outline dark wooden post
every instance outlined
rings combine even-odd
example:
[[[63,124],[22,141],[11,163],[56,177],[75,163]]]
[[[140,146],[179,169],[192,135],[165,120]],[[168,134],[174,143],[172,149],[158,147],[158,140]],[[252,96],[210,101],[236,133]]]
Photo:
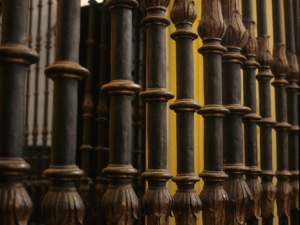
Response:
[[[84,172],[75,165],[77,122],[77,107],[78,81],[88,76],[89,72],[78,64],[79,46],[80,12],[80,0],[57,0],[57,15],[55,63],[45,69],[46,76],[50,77],[54,82],[53,112],[52,135],[52,147],[51,164],[49,168],[44,172],[46,176],[50,177],[52,181],[51,187],[45,197],[43,203],[42,210],[44,221],[46,225],[63,224],[81,224],[84,216],[84,204],[75,187],[74,180],[82,176]]]
[[[247,58],[246,62],[242,65],[243,71],[243,79],[244,105],[250,108],[252,110],[243,117],[244,128],[245,164],[249,169],[246,173],[246,182],[253,196],[253,200],[248,206],[246,217],[248,225],[257,225],[261,215],[261,201],[262,187],[260,181],[258,180],[258,176],[262,170],[258,167],[257,146],[257,139],[256,122],[262,118],[256,114],[256,70],[259,65],[255,60],[258,47],[254,31],[255,23],[253,20],[253,0],[243,0],[242,5],[243,22],[245,27],[249,33],[248,41],[242,50],[243,55]]]
[[[100,59],[99,66],[100,64],[99,85],[98,101],[97,112],[98,115],[97,120],[98,124],[97,145],[96,149],[97,153],[97,173],[96,184],[95,188],[97,195],[97,225],[101,225],[105,224],[105,219],[103,214],[102,205],[101,207],[103,196],[106,190],[108,182],[105,175],[103,174],[102,170],[107,167],[109,159],[109,152],[108,148],[109,144],[109,97],[107,93],[101,90],[101,87],[105,84],[109,83],[110,79],[110,25],[111,27],[110,18],[110,14],[109,10],[104,7],[105,0],[101,8],[101,22],[100,45]]]
[[[199,181],[199,177],[195,175],[194,166],[194,113],[200,109],[200,105],[194,101],[194,74],[193,51],[193,40],[199,36],[192,31],[192,25],[197,17],[197,13],[194,5],[194,1],[190,0],[176,0],[173,5],[171,12],[171,19],[176,27],[176,31],[170,35],[176,42],[176,64],[177,100],[169,106],[170,108],[175,111],[176,115],[177,149],[177,176],[171,180],[177,183],[177,188],[174,199],[172,210],[174,214],[177,225],[196,225],[199,212],[201,208],[201,201],[194,188],[195,183]]]
[[[109,8],[111,12],[111,82],[101,87],[110,94],[110,122],[109,147],[110,153],[109,166],[102,171],[109,177],[110,182],[104,195],[102,205],[107,224],[112,225],[132,225],[137,215],[138,201],[131,184],[131,179],[138,171],[131,166],[132,130],[132,114],[131,101],[134,93],[140,91],[140,86],[131,81],[132,49],[132,10],[139,5],[135,0],[123,1],[125,0],[109,0],[105,2],[105,6]]]
[[[80,183],[78,191],[85,205],[86,213],[84,219],[84,224],[89,224],[92,216],[92,210],[90,202],[90,186],[92,181],[89,176],[90,168],[90,161],[91,153],[93,150],[93,146],[91,145],[92,125],[94,118],[93,114],[94,106],[92,95],[92,87],[93,77],[95,74],[93,66],[93,61],[95,46],[94,34],[95,24],[95,10],[97,4],[95,0],[89,0],[88,27],[88,39],[86,40],[87,48],[87,53],[86,62],[87,68],[90,72],[90,76],[85,80],[85,89],[84,98],[82,106],[83,112],[82,117],[83,119],[82,144],[79,148],[82,152],[82,160],[81,167],[85,174],[80,178]]]
[[[22,174],[31,167],[24,161],[22,151],[23,142],[24,122],[25,93],[26,71],[27,67],[38,60],[38,55],[27,47],[27,30],[29,7],[29,1],[4,0],[1,2],[2,14],[2,27],[0,51],[0,138],[0,220],[2,225],[9,225],[26,224],[31,214],[33,206],[30,198],[26,190],[22,184]]]
[[[223,102],[224,107],[230,111],[230,114],[224,118],[223,135],[224,145],[224,152],[223,169],[228,174],[229,178],[223,182],[224,188],[228,195],[229,203],[226,209],[225,224],[232,225],[244,223],[246,219],[246,214],[247,206],[253,198],[249,188],[243,177],[248,168],[243,164],[243,143],[242,116],[250,112],[249,108],[241,105],[241,76],[240,72],[241,66],[246,60],[246,58],[240,54],[241,48],[245,45],[248,40],[248,33],[243,25],[240,13],[239,0],[222,0],[222,8],[225,24],[228,26],[227,31],[221,43],[227,48],[227,52],[222,56],[222,80]]]
[[[287,130],[290,129],[291,125],[287,123],[286,96],[286,86],[288,83],[285,78],[286,74],[288,70],[288,64],[286,56],[283,42],[282,17],[280,0],[272,0],[273,16],[274,45],[273,50],[273,63],[271,69],[274,75],[275,79],[272,83],[275,89],[275,93],[276,119],[277,123],[273,126],[276,131],[276,141],[277,163],[277,167],[276,176],[278,181],[277,186],[278,192],[276,197],[277,209],[279,220],[279,225],[288,225],[288,218],[290,214],[290,198],[291,188],[288,180],[291,175],[288,170],[288,154],[287,149],[288,145],[287,134]]]
[[[141,225],[145,224],[145,218],[143,217],[142,200],[145,190],[145,180],[141,176],[145,169],[145,159],[146,161],[145,150],[146,146],[145,141],[146,136],[145,133],[145,116],[143,115],[145,112],[145,102],[139,97],[139,93],[136,93],[134,97],[133,104],[133,135],[132,158],[132,163],[134,168],[137,168],[138,172],[133,179],[133,188],[138,198],[139,204],[137,214],[138,218],[135,222],[136,225]],[[141,23],[142,18],[144,17],[145,11],[144,7],[140,4],[138,9],[134,13],[134,61],[133,59],[134,67],[134,81],[142,87],[142,90],[145,90],[145,85],[144,85],[146,77],[145,71],[143,69],[142,62],[145,51],[144,40],[145,30]]]
[[[287,96],[287,120],[292,126],[288,132],[288,151],[289,171],[291,172],[290,183],[292,189],[291,208],[291,224],[299,224],[299,124],[298,99],[299,87],[297,83],[299,82],[299,70],[297,56],[295,52],[296,51],[294,30],[293,11],[293,1],[288,0],[284,0],[285,29],[286,47],[286,52],[289,66],[287,74],[288,85],[286,86]]]
[[[167,170],[167,141],[166,118],[166,111],[167,101],[175,96],[166,89],[166,50],[165,31],[170,22],[165,16],[165,11],[169,4],[169,0],[156,1],[154,0],[144,0],[143,5],[146,9],[147,15],[142,22],[145,25],[147,34],[146,38],[147,42],[146,53],[146,90],[139,95],[146,101],[147,107],[147,113],[146,123],[148,150],[148,169],[142,175],[148,182],[148,189],[145,193],[143,199],[143,203],[148,225],[167,225],[169,220],[173,199],[170,193],[166,187],[166,183],[172,176]]]
[[[260,151],[261,167],[262,171],[261,176],[263,189],[261,206],[262,210],[263,225],[268,225],[273,224],[274,208],[274,203],[276,196],[277,188],[273,185],[272,181],[274,174],[272,164],[272,128],[276,123],[271,117],[270,87],[270,79],[274,78],[270,70],[273,60],[269,46],[269,39],[267,27],[266,0],[257,0],[257,20],[258,36],[257,40],[258,42],[258,51],[256,59],[260,65],[257,76],[259,87],[259,100],[260,116],[263,118],[256,123],[260,126]]]
[[[226,26],[223,19],[220,1],[218,0],[202,0],[202,8],[201,19],[198,28],[198,32],[203,41],[203,45],[198,51],[203,55],[204,65],[204,81],[205,105],[197,112],[204,117],[204,171],[198,175],[205,181],[204,188],[200,194],[200,198],[203,204],[202,211],[203,209],[202,216],[205,225],[225,224],[225,208],[228,201],[228,197],[223,187],[222,181],[224,181],[227,177],[222,168],[223,152],[223,139],[222,134],[223,122],[223,118],[229,111],[222,106],[222,77],[221,58],[226,49],[220,43],[226,32]]]

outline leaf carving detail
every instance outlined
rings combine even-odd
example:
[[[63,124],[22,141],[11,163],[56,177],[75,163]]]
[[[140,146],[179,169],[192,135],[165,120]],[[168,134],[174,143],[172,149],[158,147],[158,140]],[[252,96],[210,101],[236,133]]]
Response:
[[[273,58],[270,51],[269,44],[269,37],[259,36],[257,39],[258,46],[258,50],[256,58],[256,60],[260,65],[260,67],[269,68],[270,68],[273,62]]]
[[[253,196],[253,199],[248,206],[246,217],[248,219],[254,216],[258,220],[260,219],[261,211],[261,201],[262,191],[262,187],[258,179],[253,179],[249,180],[246,180],[246,182]]]
[[[194,1],[192,0],[175,0],[171,11],[170,16],[172,21],[175,25],[178,23],[187,23],[192,24],[195,20],[197,17],[197,13],[196,9],[194,5]]]
[[[263,182],[262,185],[263,188],[261,208],[262,208],[262,217],[265,218],[269,218],[270,216],[274,216],[274,202],[276,197],[277,191],[277,189],[272,182]]]
[[[297,209],[299,212],[299,180],[295,180],[297,181],[292,181],[290,182],[291,188],[291,209]]]
[[[288,217],[290,216],[290,207],[291,189],[290,184],[287,182],[280,182],[280,180],[277,184],[277,188],[278,192],[277,191],[276,199],[278,215],[279,217],[284,214]]]

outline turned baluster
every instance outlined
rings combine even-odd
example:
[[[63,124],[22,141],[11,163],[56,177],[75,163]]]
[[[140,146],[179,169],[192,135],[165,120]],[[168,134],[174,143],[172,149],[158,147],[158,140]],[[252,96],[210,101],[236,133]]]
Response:
[[[108,83],[110,79],[110,25],[111,27],[110,18],[110,12],[102,4],[101,9],[101,23],[100,46],[100,63],[99,92],[98,96],[97,117],[98,128],[97,141],[97,146],[95,149],[97,152],[97,173],[96,184],[95,188],[97,195],[97,224],[101,225],[105,224],[105,220],[102,209],[102,199],[107,187],[108,183],[106,177],[103,173],[102,170],[107,167],[109,158],[109,153],[108,149],[109,143],[109,98],[107,93],[100,90],[103,85]],[[103,4],[106,2],[105,0]]]
[[[138,171],[132,167],[131,162],[132,114],[131,101],[134,93],[140,91],[140,86],[131,81],[132,47],[132,10],[139,6],[135,0],[123,1],[125,0],[107,0],[104,6],[109,8],[111,13],[111,82],[102,86],[102,90],[107,91],[110,96],[110,119],[109,150],[110,154],[109,161],[109,165],[102,172],[108,176],[109,184],[103,198],[102,205],[107,224],[112,225],[132,225],[135,217],[137,219],[138,200],[130,182],[132,178]]]
[[[146,38],[147,42],[146,53],[146,90],[139,95],[146,101],[146,128],[147,132],[148,166],[147,170],[142,175],[148,182],[148,188],[145,193],[143,199],[144,210],[147,217],[147,225],[159,224],[164,225],[168,224],[170,214],[173,201],[172,197],[166,186],[166,182],[173,176],[167,170],[167,141],[166,118],[166,111],[167,101],[175,96],[166,89],[166,37],[165,39],[166,27],[171,23],[165,16],[166,9],[169,4],[169,0],[156,1],[150,0],[144,0],[143,5],[146,9],[147,15],[142,21],[146,29]]]
[[[95,9],[97,4],[95,0],[89,0],[88,27],[88,38],[86,42],[87,46],[87,53],[86,62],[87,68],[90,72],[90,76],[85,80],[85,85],[84,100],[82,104],[83,113],[82,116],[83,120],[82,145],[78,148],[82,152],[81,159],[81,167],[85,174],[80,178],[80,183],[78,191],[85,205],[86,213],[84,219],[84,224],[89,224],[92,216],[92,210],[90,202],[90,189],[91,179],[89,178],[90,168],[90,155],[93,148],[91,144],[92,126],[93,121],[94,123],[94,118],[93,114],[94,106],[92,95],[92,79],[94,75],[93,61],[95,45],[94,35],[95,23]]]
[[[286,113],[286,86],[288,83],[285,78],[286,74],[288,70],[288,64],[286,56],[283,42],[283,38],[281,7],[280,0],[272,0],[273,16],[274,45],[273,50],[273,63],[271,69],[274,75],[275,79],[272,83],[275,89],[275,95],[276,119],[277,123],[273,126],[276,131],[276,142],[277,164],[277,169],[276,173],[277,181],[277,190],[278,190],[276,198],[278,216],[280,225],[288,225],[288,218],[290,214],[290,197],[291,189],[290,185],[288,181],[291,174],[289,173],[288,168],[287,135],[287,131],[292,126],[286,122],[287,118]]]
[[[193,51],[193,40],[199,36],[192,31],[192,25],[196,18],[197,14],[193,0],[176,0],[173,5],[171,12],[171,19],[176,27],[176,31],[170,35],[176,42],[176,70],[177,100],[169,106],[170,108],[175,111],[176,115],[177,150],[177,175],[172,179],[177,185],[177,189],[174,197],[174,202],[172,208],[177,225],[196,225],[198,216],[201,208],[201,201],[194,188],[195,183],[199,181],[199,177],[195,175],[194,166],[194,113],[200,109],[200,105],[194,101],[194,74]]]
[[[134,97],[133,104],[133,125],[133,135],[132,158],[132,163],[134,168],[137,168],[138,172],[133,179],[133,188],[138,198],[139,203],[137,217],[138,215],[138,220],[135,221],[135,224],[143,225],[145,222],[143,215],[142,202],[142,198],[145,191],[145,182],[141,175],[145,170],[145,130],[145,124],[144,117],[143,113],[145,112],[145,102],[141,100],[137,92]],[[145,87],[144,82],[145,78],[145,74],[142,65],[142,61],[145,50],[144,47],[144,29],[141,23],[142,18],[144,17],[145,11],[141,3],[138,9],[134,13],[134,61],[133,59],[134,67],[134,82],[140,85],[144,91]]]
[[[287,76],[288,84],[286,87],[287,97],[287,119],[288,123],[292,125],[288,132],[288,152],[289,170],[291,174],[290,180],[290,184],[292,189],[291,204],[291,224],[299,224],[299,125],[298,98],[299,88],[298,84],[299,78],[299,70],[297,57],[296,52],[295,37],[294,32],[293,9],[293,1],[288,0],[284,0],[285,29],[286,49],[286,53],[289,67],[287,72]]]
[[[51,166],[43,173],[51,179],[51,185],[43,201],[42,210],[44,221],[46,225],[61,224],[82,224],[85,209],[84,204],[75,187],[75,180],[83,175],[83,171],[78,168],[75,164],[77,125],[77,113],[78,105],[77,101],[78,89],[78,81],[88,76],[89,72],[78,64],[79,49],[80,13],[80,0],[57,0],[57,6],[56,45],[55,58],[55,62],[49,67],[45,69],[46,76],[50,77],[54,82],[53,112],[52,133]]]
[[[224,147],[224,152],[223,169],[228,174],[229,178],[223,182],[224,188],[228,195],[229,201],[228,205],[226,209],[225,224],[232,225],[245,223],[247,206],[253,198],[252,194],[248,186],[243,177],[248,168],[243,164],[243,142],[242,117],[250,112],[250,108],[241,105],[241,76],[240,72],[241,66],[246,60],[246,58],[240,54],[241,48],[245,45],[248,40],[248,33],[243,25],[239,7],[239,0],[222,0],[222,9],[225,23],[227,26],[227,31],[222,41],[223,46],[227,47],[227,51],[222,57],[222,78],[223,104],[226,109],[231,112],[224,119],[223,133]]]
[[[2,16],[2,27],[0,51],[0,125],[0,218],[1,224],[8,225],[27,224],[33,208],[32,202],[27,192],[22,183],[22,177],[25,171],[31,167],[24,161],[22,151],[24,130],[25,84],[27,67],[31,64],[38,61],[38,54],[27,47],[27,27],[29,10],[29,0],[20,1],[12,0],[1,0]]]
[[[272,180],[274,175],[272,163],[272,128],[276,123],[271,117],[270,83],[270,80],[274,77],[270,71],[273,59],[269,47],[269,39],[267,27],[266,0],[257,0],[257,22],[258,36],[257,40],[258,44],[258,51],[256,59],[259,64],[260,64],[256,78],[258,80],[259,90],[259,100],[260,116],[263,118],[257,122],[260,128],[260,155],[262,174],[261,172],[261,177],[263,189],[261,206],[262,210],[262,215],[263,225],[268,225],[273,224],[274,208],[274,203],[276,196],[277,188],[273,185]]]
[[[261,201],[262,187],[258,177],[261,171],[262,170],[258,167],[257,146],[257,139],[256,122],[262,118],[256,114],[256,70],[259,65],[255,60],[258,47],[254,31],[255,23],[253,20],[253,0],[243,0],[242,4],[243,22],[246,29],[248,30],[249,34],[248,40],[242,51],[247,60],[242,64],[243,72],[243,82],[244,104],[245,106],[250,108],[252,110],[242,118],[244,126],[245,165],[250,168],[246,173],[246,182],[253,196],[253,200],[248,204],[248,208],[246,214],[247,225],[257,225],[261,215]]]
[[[227,177],[222,168],[223,154],[223,139],[222,135],[223,125],[223,118],[229,111],[222,106],[222,75],[221,60],[223,53],[227,50],[220,43],[225,34],[227,28],[224,22],[220,2],[219,0],[203,0],[201,18],[198,28],[198,32],[203,41],[203,45],[198,51],[203,55],[204,67],[204,106],[197,112],[204,117],[204,171],[198,175],[204,180],[204,187],[200,194],[200,198],[202,202],[202,220],[205,225],[225,224],[225,208],[228,201],[228,197],[223,187],[222,183]]]

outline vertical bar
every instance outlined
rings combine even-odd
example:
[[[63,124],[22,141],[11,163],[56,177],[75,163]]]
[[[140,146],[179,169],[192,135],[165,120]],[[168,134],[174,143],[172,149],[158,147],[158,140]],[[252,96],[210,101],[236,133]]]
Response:
[[[277,188],[273,185],[272,180],[274,175],[272,163],[272,128],[276,123],[271,117],[270,85],[270,80],[274,77],[270,71],[273,59],[269,47],[269,39],[267,27],[266,0],[256,0],[257,11],[258,49],[256,60],[260,65],[256,79],[258,80],[259,90],[259,100],[260,116],[263,118],[257,122],[260,128],[260,155],[262,174],[261,172],[261,177],[263,189],[261,206],[262,210],[263,225],[269,225],[273,224],[274,207],[274,203],[276,196]]]
[[[248,34],[244,25],[243,25],[240,13],[239,0],[222,0],[222,9],[225,23],[228,28],[226,33],[222,41],[223,46],[227,48],[227,52],[222,57],[222,86],[223,104],[226,109],[231,112],[224,118],[223,125],[224,154],[223,167],[224,171],[228,174],[229,178],[223,182],[224,188],[227,193],[229,198],[229,202],[226,209],[225,224],[232,225],[243,223],[245,223],[247,206],[253,197],[249,188],[243,177],[248,168],[243,164],[243,142],[242,117],[250,112],[250,108],[241,105],[241,76],[240,72],[241,66],[247,59],[239,53],[248,40]]]
[[[300,53],[300,43],[299,45],[300,39],[300,29],[299,25],[300,19],[300,5],[299,1],[295,0],[297,1],[293,1],[293,12],[294,30],[295,39],[296,54],[298,58],[298,62],[299,61]]]
[[[45,69],[46,76],[50,77],[54,82],[53,112],[51,166],[43,173],[53,181],[43,201],[42,210],[44,221],[46,225],[61,224],[73,224],[71,223],[81,224],[84,216],[84,204],[75,187],[74,180],[82,176],[84,172],[75,165],[77,117],[77,107],[78,81],[88,76],[89,72],[78,64],[79,47],[80,11],[80,0],[57,0],[57,20],[56,33],[57,37],[56,42],[55,63]]]
[[[29,121],[28,123],[29,117],[29,113],[30,93],[30,78],[31,70],[29,65],[27,69],[26,88],[26,92],[25,97],[26,95],[25,106],[25,118],[24,133],[24,137],[23,156],[24,160],[29,164],[30,164],[29,151],[28,141],[29,135]],[[29,20],[28,39],[28,46],[31,50],[32,46],[32,21],[33,3],[32,5],[33,0],[30,0],[29,13]],[[30,185],[29,178],[29,173],[31,172],[26,172],[23,178],[23,183],[27,190],[29,190]]]
[[[203,0],[201,18],[198,28],[198,32],[203,41],[203,45],[198,51],[203,55],[204,65],[204,97],[205,105],[197,112],[204,117],[204,171],[198,175],[204,179],[204,187],[200,195],[203,206],[202,219],[205,224],[216,224],[225,225],[225,210],[228,200],[228,196],[223,187],[223,182],[227,177],[222,168],[223,154],[223,139],[222,135],[223,125],[223,117],[230,112],[222,106],[222,77],[221,58],[226,49],[220,43],[226,32],[227,28],[223,19],[222,11],[221,7],[220,0]]]
[[[298,102],[299,86],[299,70],[297,57],[296,52],[294,23],[293,10],[293,1],[288,0],[284,0],[284,6],[286,50],[286,54],[288,62],[289,67],[287,73],[287,77],[288,85],[286,86],[287,98],[287,120],[291,127],[288,131],[288,152],[289,170],[291,174],[290,180],[290,184],[292,189],[291,204],[291,218],[290,220],[291,224],[299,224],[299,114]]]
[[[291,125],[287,123],[286,100],[286,86],[288,83],[285,78],[288,71],[288,64],[285,52],[283,41],[282,18],[281,10],[282,8],[280,0],[272,0],[273,14],[273,24],[274,36],[273,59],[273,63],[271,69],[274,75],[275,79],[272,83],[275,89],[275,95],[276,119],[277,123],[273,126],[276,131],[277,169],[276,174],[277,180],[277,188],[278,192],[276,197],[277,209],[279,220],[279,225],[288,225],[288,218],[290,215],[290,202],[291,188],[289,182],[290,173],[288,170],[288,153],[287,149],[288,145],[287,132],[290,129]]]
[[[90,170],[90,155],[93,148],[91,142],[92,123],[94,120],[93,112],[94,106],[92,95],[92,80],[94,73],[93,62],[95,43],[94,36],[95,10],[96,4],[97,4],[95,0],[89,0],[89,9],[88,32],[88,38],[86,42],[87,46],[87,68],[90,72],[90,76],[85,80],[85,87],[84,100],[82,106],[83,112],[82,116],[83,120],[83,131],[82,144],[79,148],[82,152],[82,161],[81,166],[85,174],[80,178],[80,183],[78,191],[85,205],[86,213],[84,219],[84,224],[88,224],[91,217],[92,216],[91,211],[92,210],[90,200],[90,186],[91,180],[89,176]]]
[[[109,145],[109,98],[107,93],[100,90],[103,85],[108,83],[110,78],[110,29],[111,25],[110,18],[110,14],[109,10],[104,7],[105,0],[101,8],[101,23],[100,46],[100,67],[99,90],[97,112],[98,116],[97,120],[98,124],[98,134],[96,152],[97,150],[97,161],[98,163],[97,170],[96,187],[95,187],[97,195],[97,224],[102,225],[106,223],[103,213],[102,206],[101,207],[103,196],[106,190],[108,182],[106,177],[103,173],[102,170],[107,167],[109,159],[109,153],[108,149]]]
[[[29,170],[30,166],[24,161],[22,152],[24,125],[25,90],[26,74],[26,68],[31,64],[38,61],[38,54],[27,47],[27,31],[29,7],[29,1],[2,0],[2,29],[0,51],[0,125],[0,216],[0,220],[3,225],[20,224],[26,224],[32,212],[33,204],[22,183],[22,178],[24,171]]]
[[[39,163],[40,163],[38,156],[39,156],[38,147],[37,145],[39,132],[38,127],[38,114],[39,108],[38,104],[39,90],[39,77],[40,65],[38,61],[35,66],[34,97],[34,102],[33,123],[31,135],[32,135],[32,147],[31,154],[30,158],[31,162],[30,185],[31,189],[30,193],[33,203],[34,201],[34,206],[32,215],[30,219],[30,224],[39,223],[40,208],[40,204],[41,200],[39,198],[40,187],[39,178],[40,172],[39,167],[40,167]],[[36,43],[36,47],[35,49],[38,54],[40,54],[41,46],[41,22],[42,6],[42,2],[43,1],[39,0],[37,5],[38,9],[37,18],[37,30],[35,39]]]
[[[147,35],[146,60],[146,90],[139,95],[146,101],[146,120],[148,159],[148,169],[142,175],[148,182],[148,188],[145,193],[143,199],[143,203],[148,225],[157,225],[155,224],[167,225],[169,220],[173,199],[165,184],[172,176],[167,169],[167,146],[166,111],[167,101],[175,96],[166,89],[166,27],[171,23],[165,16],[165,12],[169,2],[168,0],[157,1],[151,0],[144,0],[143,5],[147,11],[147,15],[142,22],[146,28]]]
[[[132,130],[132,114],[131,101],[134,93],[140,91],[140,86],[131,81],[132,63],[132,10],[138,7],[138,2],[134,0],[125,1],[121,0],[107,0],[104,6],[109,8],[111,12],[111,82],[101,87],[103,91],[107,91],[110,95],[110,122],[109,147],[110,152],[109,165],[103,171],[109,179],[109,184],[103,198],[102,204],[104,215],[108,224],[132,225],[135,217],[137,220],[138,199],[132,188],[131,179],[138,171],[131,166]]]
[[[197,17],[197,12],[194,6],[194,1],[190,0],[179,0],[174,2],[170,15],[173,23],[176,27],[176,31],[171,34],[171,38],[176,41],[176,72],[177,100],[169,106],[176,114],[177,151],[177,176],[171,180],[177,184],[177,189],[174,197],[174,202],[172,207],[177,225],[196,225],[198,216],[201,208],[201,202],[194,188],[195,183],[199,181],[199,177],[195,175],[194,164],[194,113],[200,109],[200,105],[194,101],[194,74],[193,51],[193,40],[199,36],[192,31],[192,25]]]
[[[142,198],[145,191],[145,182],[141,175],[145,170],[145,131],[145,127],[144,118],[142,114],[145,112],[145,103],[140,98],[137,92],[134,97],[133,104],[133,138],[132,163],[134,168],[137,168],[138,172],[133,179],[133,188],[137,196],[139,201],[138,212],[138,220],[135,221],[135,224],[143,225],[145,222],[143,215],[142,202]],[[134,52],[134,81],[142,87],[143,85],[143,79],[145,79],[145,75],[142,70],[142,58],[145,51],[144,46],[144,29],[141,23],[141,21],[144,16],[145,11],[141,3],[138,9],[134,13]]]
[[[253,196],[253,199],[248,206],[246,214],[246,220],[248,225],[258,225],[258,222],[261,216],[261,202],[262,186],[258,179],[261,170],[258,166],[257,147],[257,139],[256,122],[262,118],[256,114],[256,69],[260,66],[255,60],[258,47],[254,31],[255,23],[253,20],[253,0],[243,0],[242,5],[243,22],[245,27],[249,33],[248,41],[241,51],[246,58],[246,61],[242,64],[243,74],[243,81],[244,105],[252,110],[242,118],[244,126],[245,165],[250,168],[246,173],[246,182]]]

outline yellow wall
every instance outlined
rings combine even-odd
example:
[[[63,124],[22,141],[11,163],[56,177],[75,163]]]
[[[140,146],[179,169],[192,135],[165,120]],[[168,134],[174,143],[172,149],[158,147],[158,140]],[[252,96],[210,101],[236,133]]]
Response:
[[[175,26],[172,24],[168,27],[166,36],[167,40],[167,88],[175,94],[176,94],[176,64],[175,41],[170,38],[170,34],[175,31]],[[203,73],[203,61],[202,56],[198,52],[198,48],[202,46],[202,40],[199,38],[194,41],[194,56],[195,78],[195,100],[202,105],[204,104]],[[168,110],[168,122],[167,120],[168,127],[168,169],[175,177],[176,173],[176,115],[172,110]],[[203,170],[203,131],[204,129],[202,116],[195,114],[195,173],[198,174]],[[270,48],[272,52],[273,41],[272,10],[271,1],[267,0],[268,28],[268,32],[270,36]],[[197,28],[201,15],[201,0],[194,2],[198,13],[198,17],[193,26],[193,30],[197,33]],[[273,130],[273,168],[276,172],[275,133]],[[272,86],[271,90],[272,118],[275,119],[274,89]],[[176,190],[175,182],[169,181],[167,185],[173,196]],[[199,194],[203,187],[203,182],[202,180],[195,185],[196,192]],[[170,3],[169,9],[166,14],[167,18],[170,18],[170,10],[173,4],[173,0]],[[253,0],[254,4],[254,19],[256,22],[256,9],[255,0]],[[274,225],[278,224],[276,208],[275,211],[275,215]],[[175,218],[170,218],[170,224],[175,224]],[[198,225],[202,224],[201,214],[198,220]],[[168,103],[170,104],[176,100],[176,95],[175,98]],[[258,130],[258,145],[259,143],[259,128]],[[259,115],[259,108],[257,108],[257,112]],[[275,177],[273,182],[276,182]]]

